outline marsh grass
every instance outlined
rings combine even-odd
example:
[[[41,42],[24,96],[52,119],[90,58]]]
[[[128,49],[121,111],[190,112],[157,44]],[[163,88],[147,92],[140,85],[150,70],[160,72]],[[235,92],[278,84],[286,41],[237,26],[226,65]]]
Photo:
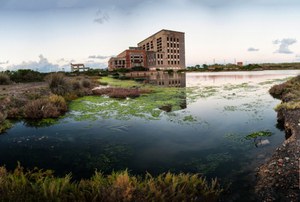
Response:
[[[64,177],[55,177],[52,171],[44,171],[36,168],[32,170],[26,171],[19,165],[13,172],[7,171],[6,167],[0,167],[0,201],[83,201],[106,201],[110,202],[119,201],[217,201],[223,191],[216,178],[209,181],[202,176],[195,174],[186,174],[182,173],[178,174],[166,173],[154,177],[147,173],[144,177],[130,175],[127,170],[113,173],[106,176],[97,171],[90,179],[83,179],[79,181],[73,181],[70,173]]]

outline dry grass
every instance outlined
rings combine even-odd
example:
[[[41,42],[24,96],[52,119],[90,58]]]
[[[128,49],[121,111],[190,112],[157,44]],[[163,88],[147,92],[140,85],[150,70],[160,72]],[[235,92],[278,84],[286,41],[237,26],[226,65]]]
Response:
[[[18,166],[13,172],[8,172],[4,167],[0,167],[0,189],[1,201],[76,201],[80,202],[89,201],[103,201],[107,202],[124,201],[214,201],[218,201],[223,190],[216,180],[207,181],[206,179],[198,175],[188,174],[177,174],[168,173],[153,177],[148,173],[145,178],[130,175],[127,171],[115,172],[110,175],[105,176],[97,171],[92,178],[83,180],[77,182],[72,181],[70,174],[62,178],[53,177],[53,171],[44,171],[36,169],[32,171],[25,171],[22,167]]]
[[[50,89],[51,89],[52,93],[59,95],[64,95],[70,92],[72,87],[70,82],[66,79],[64,74],[60,73],[54,73],[49,75],[48,75],[46,79],[48,81]]]
[[[28,102],[25,106],[24,109],[24,117],[28,119],[35,119],[52,118],[56,118],[64,114],[67,110],[67,105],[63,97],[56,95],[50,95],[52,96],[46,98],[42,98]]]

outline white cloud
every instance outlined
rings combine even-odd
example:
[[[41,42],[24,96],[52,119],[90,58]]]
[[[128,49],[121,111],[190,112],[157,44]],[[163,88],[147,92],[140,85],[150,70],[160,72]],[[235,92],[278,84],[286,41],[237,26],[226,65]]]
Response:
[[[0,61],[0,65],[4,65],[9,63],[8,59],[7,61]]]
[[[39,56],[39,60],[37,61],[27,61],[29,62],[24,61],[20,64],[15,65],[11,65],[6,68],[9,70],[28,69],[31,69],[37,71],[44,72],[57,71],[61,70],[62,67],[56,64],[53,64],[49,62],[47,58],[45,58],[42,54],[40,55]]]
[[[251,47],[247,49],[249,52],[254,52],[259,51],[259,49]]]
[[[276,39],[278,40],[273,41],[273,44],[278,45],[279,45],[278,49],[274,52],[277,53],[286,54],[290,54],[294,53],[289,49],[289,46],[294,44],[298,41],[296,39],[290,38],[285,38],[281,40]]]
[[[100,60],[106,59],[111,57],[112,56],[108,56],[96,55],[92,55],[87,58],[94,59],[102,59]]]

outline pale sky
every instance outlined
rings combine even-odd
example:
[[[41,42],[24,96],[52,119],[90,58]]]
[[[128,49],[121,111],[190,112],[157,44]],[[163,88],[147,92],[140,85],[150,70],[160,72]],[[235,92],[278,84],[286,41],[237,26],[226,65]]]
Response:
[[[246,63],[291,62],[300,61],[300,0],[295,0],[0,0],[0,70],[23,68],[30,68],[41,71],[69,69],[69,63],[84,63],[88,66],[106,68],[109,57],[118,54],[130,46],[136,46],[140,41],[162,29],[167,29],[185,32],[186,47],[186,64],[191,65],[216,62],[221,64],[242,61]]]

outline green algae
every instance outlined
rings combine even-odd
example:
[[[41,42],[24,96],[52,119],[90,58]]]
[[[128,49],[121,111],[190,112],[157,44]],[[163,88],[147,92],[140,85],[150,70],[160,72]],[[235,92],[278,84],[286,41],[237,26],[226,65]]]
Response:
[[[8,120],[3,121],[0,125],[0,134],[5,132],[7,130],[11,128],[12,128],[13,124]]]
[[[102,83],[106,85],[117,87],[122,87],[127,88],[132,87],[136,86],[134,87],[139,87],[144,86],[144,84],[136,82],[137,81],[131,80],[122,80],[116,79],[109,77],[101,77],[103,78],[99,79],[100,84]]]
[[[260,137],[268,137],[273,135],[273,133],[271,131],[267,130],[265,131],[260,131],[252,133],[246,136],[245,139],[254,139]]]
[[[123,100],[111,98],[104,96],[86,96],[73,101],[69,105],[70,113],[67,115],[77,121],[82,121],[87,120],[94,121],[101,118],[103,119],[107,119],[128,120],[132,118],[140,118],[148,120],[160,120],[163,113],[164,106],[169,106],[172,111],[180,110],[186,108],[186,89],[184,88],[164,87],[154,86],[146,84],[142,84],[131,80],[119,80],[107,77],[103,77],[100,81],[112,86],[124,87],[128,88],[135,87],[145,88],[151,90],[151,93],[142,95],[139,97],[132,99],[128,98]]]
[[[198,120],[196,118],[191,115],[190,115],[183,117],[183,121],[188,122],[195,122]]]

